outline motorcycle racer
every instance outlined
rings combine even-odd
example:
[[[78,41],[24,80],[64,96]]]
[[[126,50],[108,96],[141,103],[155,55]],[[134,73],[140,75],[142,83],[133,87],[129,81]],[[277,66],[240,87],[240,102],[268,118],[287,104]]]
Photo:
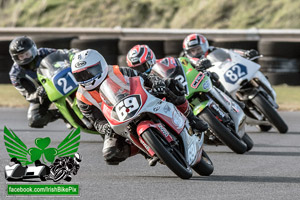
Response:
[[[37,48],[35,42],[30,38],[26,36],[20,36],[12,40],[9,46],[9,52],[14,63],[11,68],[9,74],[12,85],[16,88],[25,99],[30,103],[29,108],[27,113],[28,125],[34,128],[41,128],[45,126],[50,122],[54,121],[60,116],[57,110],[49,110],[50,102],[44,89],[38,81],[36,72],[39,65],[43,58],[52,53],[59,50],[51,48]],[[77,50],[73,49],[69,50],[64,49],[58,51],[62,51],[67,54],[72,55]]]
[[[211,46],[210,47],[206,37],[200,34],[193,33],[185,37],[184,41],[183,42],[183,51],[180,56],[184,57],[188,57],[190,60],[192,65],[198,70],[209,68],[212,64],[206,59],[207,55],[214,51],[215,50],[219,48]],[[233,49],[233,51],[241,55],[242,57],[249,58],[249,59],[260,55],[257,51],[253,49],[249,50],[237,49]]]
[[[126,60],[129,67],[138,71],[142,73],[146,73],[148,74],[150,73],[152,68],[155,64],[157,61],[154,52],[146,45],[137,45],[132,48],[131,48],[127,54]],[[202,132],[208,129],[208,124],[195,116],[192,111],[190,107],[186,105],[186,109],[184,110],[179,109],[187,117],[193,129],[196,129]],[[167,79],[166,81],[167,83],[167,87],[171,89],[169,90],[174,90],[175,84],[173,83],[178,81],[174,79]],[[181,100],[186,104],[188,105],[188,101],[185,99]],[[167,68],[169,66],[163,65]]]
[[[117,165],[129,157],[137,154],[139,150],[135,145],[127,143],[124,138],[114,133],[110,125],[105,118],[101,109],[101,98],[99,92],[99,88],[102,82],[108,77],[112,79],[117,83],[122,84],[121,80],[125,81],[128,77],[141,76],[144,81],[144,86],[152,89],[157,94],[162,94],[165,90],[167,93],[167,99],[172,99],[172,102],[176,105],[178,109],[184,109],[186,106],[184,95],[178,90],[171,91],[167,88],[165,82],[156,76],[149,76],[145,74],[141,74],[134,70],[127,67],[120,67],[116,65],[108,65],[105,59],[97,50],[88,49],[75,54],[75,55],[71,65],[73,75],[79,84],[76,96],[78,100],[78,105],[83,115],[89,119],[93,123],[96,130],[100,133],[105,134],[104,143],[102,151],[105,161],[110,165]],[[148,162],[151,166],[155,163]],[[179,88],[182,84],[178,84]]]
[[[199,34],[194,33],[189,35],[184,39],[183,44],[183,53],[180,55],[183,57],[188,57],[193,67],[199,71],[202,71],[207,69],[211,67],[212,65],[210,60],[206,58],[210,53],[219,48],[211,46],[210,47],[207,38],[200,34]],[[251,50],[233,49],[233,51],[244,57],[249,59],[259,55],[259,54],[256,50],[252,49]],[[206,72],[209,73],[214,85],[217,87],[229,96],[232,97],[224,87],[220,81],[219,82],[219,77],[216,73],[212,72]],[[238,101],[234,98],[235,102],[239,104],[241,108],[244,108],[245,106],[242,102]]]

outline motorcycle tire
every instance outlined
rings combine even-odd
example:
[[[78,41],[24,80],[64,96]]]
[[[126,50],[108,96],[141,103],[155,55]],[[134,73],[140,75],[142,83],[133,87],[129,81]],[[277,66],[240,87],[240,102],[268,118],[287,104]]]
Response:
[[[266,125],[258,125],[259,128],[261,132],[267,132],[272,129],[272,126]]]
[[[253,148],[254,144],[254,142],[253,141],[247,133],[246,132],[242,138],[243,142],[244,140],[244,144],[245,142],[247,146],[247,151],[249,151]]]
[[[283,120],[277,111],[266,99],[262,94],[258,93],[252,100],[252,102],[267,119],[275,126],[280,133],[285,133],[288,131],[288,127],[286,123]]]
[[[69,182],[73,179],[72,178],[69,174],[69,176],[67,176],[63,179],[68,182]]]
[[[179,177],[183,179],[188,179],[192,177],[192,173],[193,173],[191,168],[186,161],[184,156],[175,148],[171,148],[169,144],[169,143],[163,141],[159,135],[161,133],[157,133],[157,129],[147,129],[142,135],[142,137],[145,141],[155,153],[164,164]]]
[[[210,128],[217,138],[220,140],[232,150],[236,153],[238,154],[242,154],[246,152],[247,150],[247,146],[241,139],[236,136],[224,125],[217,119],[209,109],[207,106],[200,114],[199,117],[208,123]]]
[[[65,177],[66,173],[66,171],[62,169],[58,170],[57,170],[54,175],[53,180],[55,182],[59,181]]]
[[[214,170],[214,167],[212,162],[207,154],[203,149],[202,152],[202,157],[200,161],[200,162],[193,166],[192,165],[193,170],[199,174],[199,175],[204,176],[208,176],[212,174]]]

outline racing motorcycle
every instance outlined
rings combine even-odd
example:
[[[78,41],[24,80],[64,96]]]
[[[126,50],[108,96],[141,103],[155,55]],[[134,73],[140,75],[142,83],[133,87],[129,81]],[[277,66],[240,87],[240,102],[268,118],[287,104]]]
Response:
[[[81,131],[88,133],[95,134],[99,134],[94,128],[92,124],[83,116],[78,107],[76,97],[76,93],[78,86],[78,84],[71,72],[70,62],[69,59],[69,55],[61,51],[57,51],[50,54],[43,59],[37,71],[38,79],[44,88],[50,101],[53,102],[63,117],[65,122],[69,123],[75,128],[80,127]],[[103,135],[100,136],[104,137]]]
[[[242,154],[252,149],[253,145],[253,141],[245,131],[245,121],[246,117],[240,106],[223,92],[214,86],[213,85],[208,73],[198,72],[191,64],[188,58],[181,57],[177,59],[173,58],[169,59],[163,59],[163,61],[156,63],[152,68],[151,72],[163,78],[173,78],[179,80],[185,88],[186,97],[188,100],[195,116],[201,118],[209,124],[209,128],[206,132],[206,136],[208,140],[207,144],[212,142],[216,145],[222,143],[228,146],[232,150],[238,154]]]
[[[249,60],[230,50],[218,49],[209,54],[207,58],[211,61],[213,66],[206,70],[217,73],[220,77],[220,81],[231,95],[241,101],[246,105],[244,111],[247,115],[247,123],[251,125],[258,125],[261,131],[269,131],[274,125],[280,133],[285,133],[288,131],[288,127],[277,111],[279,106],[276,102],[276,94],[267,78],[259,71],[260,65],[252,61],[262,56],[255,57]]]
[[[80,154],[76,153],[74,157],[58,157],[52,165],[50,165],[50,173],[48,179],[52,180],[55,182],[57,182],[61,180],[65,180],[69,182],[72,180],[72,175],[76,175],[80,167],[78,163],[82,161],[78,159],[76,159],[76,154],[79,156],[79,155]]]
[[[158,98],[144,87],[142,78],[138,76],[116,81],[108,76],[105,81],[101,84],[99,91],[103,101],[101,107],[104,115],[112,127],[114,132],[126,138],[130,142],[139,148],[141,153],[146,157],[164,164],[179,177],[183,179],[188,179],[192,177],[193,169],[199,174],[205,176],[209,176],[214,170],[213,164],[206,152],[203,149],[204,134],[199,132],[194,132],[191,128],[188,121],[185,117],[173,104],[168,102],[163,99]]]

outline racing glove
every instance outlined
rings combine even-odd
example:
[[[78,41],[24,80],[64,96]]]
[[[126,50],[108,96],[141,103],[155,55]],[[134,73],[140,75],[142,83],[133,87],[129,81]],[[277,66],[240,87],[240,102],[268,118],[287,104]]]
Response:
[[[249,50],[244,52],[244,56],[250,59],[254,57],[259,56],[259,55],[258,51],[257,51],[253,49]]]
[[[166,89],[166,85],[164,81],[161,79],[157,79],[153,81],[152,84],[152,91],[158,94],[164,94]]]
[[[176,95],[179,96],[183,96],[185,93],[185,89],[183,85],[182,85],[180,81],[170,78],[167,78],[165,81],[166,87],[172,92]]]
[[[47,98],[47,94],[43,86],[38,86],[36,91],[38,96],[39,96],[43,98]]]
[[[204,59],[200,59],[196,62],[195,67],[195,69],[199,71],[205,70],[211,67],[212,65],[210,60],[206,58],[202,58]]]
[[[37,95],[39,99],[40,104],[43,104],[44,100],[48,98],[47,94],[43,86],[38,86],[36,90]]]

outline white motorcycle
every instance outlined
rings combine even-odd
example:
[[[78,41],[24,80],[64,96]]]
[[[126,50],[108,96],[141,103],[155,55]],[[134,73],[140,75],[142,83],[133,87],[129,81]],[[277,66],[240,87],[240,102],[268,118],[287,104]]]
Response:
[[[233,51],[219,48],[210,53],[207,57],[211,62],[213,66],[206,70],[219,74],[220,81],[228,92],[235,98],[236,98],[246,104],[244,111],[247,115],[247,124],[260,126],[259,127],[261,131],[269,131],[273,126],[277,128],[280,133],[285,133],[288,131],[288,127],[277,111],[279,106],[276,102],[276,94],[270,83],[263,73],[259,71],[260,65],[252,61],[260,56],[255,57],[250,60],[243,57]]]

